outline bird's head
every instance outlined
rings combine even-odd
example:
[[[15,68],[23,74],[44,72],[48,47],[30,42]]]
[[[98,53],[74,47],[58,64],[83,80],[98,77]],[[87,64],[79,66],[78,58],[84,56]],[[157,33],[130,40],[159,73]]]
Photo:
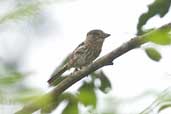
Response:
[[[87,33],[87,36],[95,38],[100,38],[104,39],[110,36],[110,34],[106,33],[101,30],[95,29],[96,30],[92,30]]]
[[[101,30],[97,29],[93,30],[92,30],[87,33],[87,38],[93,39],[96,40],[101,40],[99,39],[103,40],[111,35],[107,33],[106,33]]]

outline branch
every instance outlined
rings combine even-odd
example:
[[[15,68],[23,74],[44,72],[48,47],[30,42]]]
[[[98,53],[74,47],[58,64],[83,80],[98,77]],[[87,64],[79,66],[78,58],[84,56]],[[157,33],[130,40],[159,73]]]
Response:
[[[89,74],[105,66],[111,65],[113,64],[113,60],[133,49],[137,48],[148,41],[143,39],[148,35],[148,34],[152,33],[150,32],[145,34],[144,35],[135,37],[123,44],[119,47],[115,49],[109,53],[100,58],[91,64],[84,68],[70,75],[58,84],[53,90],[48,93],[47,93],[39,98],[38,98],[34,100],[30,103],[26,105],[19,111],[14,114],[30,114],[36,111],[45,107],[48,107],[48,105],[56,100],[59,96],[62,93],[68,88],[78,81],[85,77]],[[157,29],[160,29],[165,26],[167,26],[171,27],[171,23],[168,24],[163,26]],[[48,101],[44,99],[48,98]]]

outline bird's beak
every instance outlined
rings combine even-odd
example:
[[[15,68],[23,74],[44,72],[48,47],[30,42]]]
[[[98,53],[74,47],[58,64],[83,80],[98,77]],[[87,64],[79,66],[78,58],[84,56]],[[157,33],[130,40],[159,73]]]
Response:
[[[105,32],[103,38],[106,38],[110,36],[110,34],[106,33]]]

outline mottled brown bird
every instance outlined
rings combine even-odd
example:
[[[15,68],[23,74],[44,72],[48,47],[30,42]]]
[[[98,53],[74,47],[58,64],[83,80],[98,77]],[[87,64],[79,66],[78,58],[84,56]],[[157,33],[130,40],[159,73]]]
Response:
[[[110,34],[106,33],[101,30],[92,30],[87,33],[87,35],[86,40],[79,45],[71,54],[66,64],[62,67],[53,73],[51,77],[48,81],[49,85],[50,85],[60,76],[67,70],[71,68],[76,68],[76,69],[80,68],[84,66],[86,66],[93,62],[99,55],[101,51],[103,43],[105,39],[106,38],[110,36]]]

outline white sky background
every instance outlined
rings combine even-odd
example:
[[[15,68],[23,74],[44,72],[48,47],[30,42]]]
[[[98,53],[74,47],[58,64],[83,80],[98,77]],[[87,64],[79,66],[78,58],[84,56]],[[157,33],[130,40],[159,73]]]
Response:
[[[69,2],[62,2],[55,4],[48,5],[45,10],[50,13],[51,16],[56,23],[54,23],[56,27],[53,30],[47,37],[51,38],[51,40],[38,40],[32,47],[29,52],[25,61],[26,69],[34,72],[33,76],[29,79],[32,83],[28,82],[33,86],[36,86],[46,90],[48,89],[47,81],[50,75],[58,64],[62,61],[64,57],[74,49],[78,44],[84,40],[87,32],[92,29],[101,29],[106,32],[112,34],[105,42],[101,56],[109,52],[131,38],[135,36],[138,18],[143,12],[147,11],[147,5],[154,1],[152,0],[74,0]],[[142,93],[146,90],[154,89],[160,91],[164,90],[171,85],[171,70],[170,72],[171,64],[170,60],[171,56],[171,47],[157,47],[162,54],[163,59],[159,62],[155,62],[149,59],[146,55],[142,49],[133,50],[120,57],[114,61],[114,65],[105,67],[103,69],[110,79],[112,84],[113,88],[109,95],[101,95],[104,96],[110,96],[122,98],[126,98],[136,96]],[[149,101],[134,103],[133,102],[133,106],[137,106],[131,109],[126,106],[125,110],[122,110],[121,114],[128,114],[136,111],[139,112],[141,111],[153,101],[151,98]],[[171,12],[161,19],[157,16],[149,21],[146,27],[158,27],[166,23],[170,22]]]

